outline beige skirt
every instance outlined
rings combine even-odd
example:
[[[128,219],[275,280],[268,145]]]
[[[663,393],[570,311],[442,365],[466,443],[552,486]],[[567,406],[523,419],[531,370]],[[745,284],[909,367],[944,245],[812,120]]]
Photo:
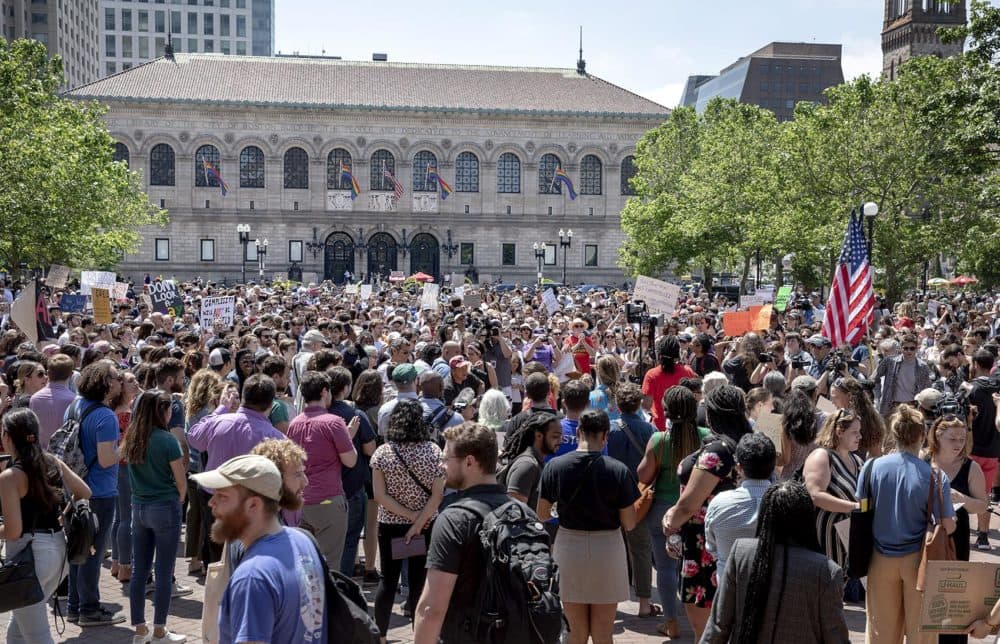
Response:
[[[627,556],[623,535],[619,530],[597,531],[583,531],[567,529],[560,526],[556,537],[553,555],[559,567],[560,585],[560,597],[563,602],[586,604],[614,604],[629,600],[630,596],[627,567]]]

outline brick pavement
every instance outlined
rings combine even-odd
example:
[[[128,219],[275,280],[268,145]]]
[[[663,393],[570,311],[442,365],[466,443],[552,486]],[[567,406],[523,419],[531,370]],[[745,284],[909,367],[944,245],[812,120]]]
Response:
[[[193,595],[172,600],[167,622],[170,630],[187,635],[190,643],[200,642],[200,622],[203,585],[202,579],[188,575],[186,559],[178,557],[175,570],[178,583],[193,587]],[[631,600],[620,605],[615,627],[614,641],[623,644],[645,644],[671,641],[656,633],[657,619],[641,619],[635,616],[639,605]],[[68,623],[62,637],[52,631],[56,642],[96,644],[131,644],[132,631],[127,622],[114,626],[92,627],[83,629]],[[127,588],[112,578],[108,570],[110,565],[107,561],[101,579],[101,598],[103,604],[128,616]],[[862,604],[845,605],[845,613],[853,644],[861,644],[864,640],[865,612]],[[393,614],[388,641],[407,644],[413,641],[409,621],[403,618],[401,604],[397,603]],[[995,529],[991,534],[994,551],[986,554],[973,550],[972,561],[1000,561],[1000,536]],[[682,637],[676,641],[693,642],[693,634],[687,627],[686,620],[681,617]],[[370,604],[374,599],[374,586],[365,586],[365,592]],[[4,617],[0,626],[0,637],[6,639],[7,616]],[[152,604],[148,597],[146,611],[147,619],[152,620]],[[969,640],[974,644],[984,640]]]

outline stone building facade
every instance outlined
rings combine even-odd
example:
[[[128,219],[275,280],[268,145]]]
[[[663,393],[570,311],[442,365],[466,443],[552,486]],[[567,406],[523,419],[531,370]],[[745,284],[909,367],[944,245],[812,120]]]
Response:
[[[882,36],[883,66],[883,77],[895,81],[901,65],[911,58],[918,56],[929,56],[948,57],[961,54],[964,47],[964,40],[944,44],[938,35],[938,28],[965,25],[967,13],[965,0],[885,0]]]
[[[99,100],[108,106],[106,121],[118,144],[115,154],[143,174],[150,199],[170,212],[170,224],[145,231],[141,248],[124,258],[119,271],[136,278],[147,272],[180,278],[239,279],[245,258],[248,278],[260,269],[254,240],[266,237],[265,275],[300,269],[306,277],[342,281],[345,271],[357,277],[423,271],[440,279],[453,273],[513,283],[535,281],[538,261],[532,244],[542,244],[545,277],[561,281],[564,261],[569,283],[611,283],[623,280],[616,261],[623,237],[619,215],[629,195],[635,145],[643,133],[668,117],[668,109],[577,70],[418,65],[307,59],[196,55],[177,55],[176,60],[160,59],[74,91],[72,96]],[[561,167],[574,183],[577,199],[571,199],[553,173]],[[249,224],[251,240],[244,255],[236,225]],[[229,186],[225,197],[203,162],[208,161]],[[398,200],[384,170],[389,170],[404,190]],[[571,247],[559,245],[560,229],[573,231]],[[361,192],[354,198],[344,168],[353,173]],[[433,179],[434,170],[452,190],[448,196]]]

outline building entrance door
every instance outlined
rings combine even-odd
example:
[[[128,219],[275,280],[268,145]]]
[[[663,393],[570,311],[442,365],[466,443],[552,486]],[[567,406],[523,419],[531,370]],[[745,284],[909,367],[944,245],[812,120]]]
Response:
[[[377,233],[370,238],[368,244],[368,259],[367,280],[372,281],[379,277],[383,280],[387,280],[391,271],[397,270],[397,244],[394,238],[386,233]]]
[[[324,280],[331,280],[338,285],[345,282],[345,272],[355,273],[354,246],[352,238],[345,232],[334,232],[327,239],[325,245]]]
[[[440,272],[440,250],[439,243],[434,236],[427,233],[421,233],[414,236],[410,245],[410,253],[411,257],[410,270],[411,274],[422,272],[432,276],[436,282],[440,283],[441,279]]]

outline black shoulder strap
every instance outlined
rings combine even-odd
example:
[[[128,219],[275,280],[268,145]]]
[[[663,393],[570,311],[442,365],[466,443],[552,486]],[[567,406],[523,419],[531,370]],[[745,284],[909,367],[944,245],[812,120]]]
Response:
[[[641,455],[645,452],[643,448],[636,437],[623,419],[618,419],[617,422],[619,428],[624,432],[631,443]]]
[[[405,471],[414,483],[416,484],[430,497],[432,494],[431,490],[420,481],[411,470],[394,443],[389,442],[390,447],[396,457],[403,466]]]

